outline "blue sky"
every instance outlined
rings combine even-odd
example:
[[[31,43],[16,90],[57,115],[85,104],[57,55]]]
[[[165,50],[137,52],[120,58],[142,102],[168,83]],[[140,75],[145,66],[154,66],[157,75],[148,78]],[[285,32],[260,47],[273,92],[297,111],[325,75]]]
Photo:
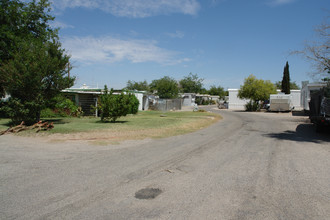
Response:
[[[106,83],[110,88],[120,89],[126,86],[128,80],[140,81],[147,80],[150,84],[152,80],[167,76],[180,80],[191,72],[204,79],[204,85],[207,89],[211,85],[221,86],[225,88],[238,88],[251,73],[264,80],[281,81],[285,62],[289,61],[291,79],[299,84],[304,80],[313,81],[311,74],[314,70],[306,60],[298,56],[290,55],[290,51],[303,49],[305,42],[317,39],[314,29],[323,22],[329,14],[329,0],[191,0],[53,0],[53,13],[56,18],[52,25],[60,28],[60,39],[63,47],[72,56],[71,60],[74,67],[71,73],[77,77],[75,88],[85,84],[94,87],[102,88]]]

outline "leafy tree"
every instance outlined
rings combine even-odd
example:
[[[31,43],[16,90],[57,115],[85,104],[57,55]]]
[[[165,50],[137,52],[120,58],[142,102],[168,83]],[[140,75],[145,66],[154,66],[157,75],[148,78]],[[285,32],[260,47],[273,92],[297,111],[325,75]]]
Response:
[[[256,109],[259,108],[258,101],[263,101],[269,99],[271,93],[272,94],[276,94],[276,90],[275,85],[268,80],[265,81],[261,79],[257,79],[254,75],[250,75],[249,77],[244,80],[244,83],[240,88],[238,95],[239,98],[244,99],[250,99],[250,101],[247,105],[246,107],[253,106],[252,110],[258,110]]]
[[[129,80],[127,83],[126,88],[128,90],[130,90],[135,91],[133,90],[142,91],[149,91],[150,89],[148,84],[146,80],[139,82]]]
[[[153,80],[151,84],[150,85],[151,91],[152,89],[155,93],[157,95],[161,98],[166,99],[170,99],[179,97],[178,96],[179,90],[177,81],[170,77],[166,76],[162,78],[157,80]]]
[[[0,0],[0,19],[1,23],[0,30],[0,58],[1,62],[11,59],[17,50],[22,42],[28,41],[30,39],[37,39],[42,42],[46,42],[52,39],[58,39],[58,29],[54,29],[50,27],[49,22],[55,19],[50,13],[51,8],[48,0],[38,0],[40,1],[33,0],[27,4],[26,1],[14,0]]]
[[[208,93],[211,95],[216,95],[220,97],[221,98],[225,97],[226,96],[226,92],[225,92],[223,87],[219,86],[217,87],[214,85],[212,85],[209,90]]]
[[[181,80],[179,82],[182,92],[187,93],[199,93],[201,92],[203,87],[203,83],[202,83],[204,79],[198,77],[197,74],[195,74],[189,73],[189,75],[185,77]]]
[[[139,102],[135,95],[131,94],[124,94],[123,92],[120,94],[113,94],[113,90],[111,88],[110,92],[105,84],[104,91],[104,92],[100,97],[100,102],[98,106],[98,108],[101,112],[101,121],[105,122],[108,121],[114,122],[119,118],[128,114],[136,114],[138,111]]]
[[[287,61],[286,64],[284,68],[283,74],[283,78],[281,84],[281,92],[285,93],[286,94],[290,94],[290,82],[289,65]]]
[[[74,77],[67,77],[68,71],[69,56],[67,56],[58,39],[57,29],[53,29],[49,26],[48,22],[54,19],[50,14],[50,5],[48,0],[33,1],[29,3],[22,2],[17,0],[5,0],[1,2],[0,18],[2,23],[0,31],[1,41],[0,40],[1,50],[0,55],[1,59],[0,68],[0,86],[12,96],[7,106],[3,107],[14,123],[18,123],[23,120],[27,124],[31,124],[40,120],[40,112],[45,106],[45,102],[56,96],[62,89],[73,86]]]
[[[299,85],[294,81],[295,82],[290,82],[290,89],[293,90],[299,90],[301,89]],[[277,81],[276,83],[275,81],[275,86],[276,88],[281,90],[282,83],[281,81]]]

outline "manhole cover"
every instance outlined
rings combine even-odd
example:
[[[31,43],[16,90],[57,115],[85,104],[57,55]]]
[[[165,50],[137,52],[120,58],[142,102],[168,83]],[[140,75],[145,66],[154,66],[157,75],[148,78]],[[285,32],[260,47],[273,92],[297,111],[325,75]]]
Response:
[[[162,193],[162,191],[160,189],[156,188],[145,188],[140,190],[135,193],[135,197],[138,199],[153,199],[157,197],[158,195]]]

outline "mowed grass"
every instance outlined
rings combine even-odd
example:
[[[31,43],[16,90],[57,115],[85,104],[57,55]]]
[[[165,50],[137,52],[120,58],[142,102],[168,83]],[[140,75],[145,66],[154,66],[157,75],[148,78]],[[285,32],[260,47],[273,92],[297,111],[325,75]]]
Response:
[[[25,136],[40,136],[49,138],[54,141],[79,140],[85,140],[97,142],[117,142],[125,140],[133,140],[149,138],[161,138],[183,134],[195,131],[206,127],[221,119],[221,116],[217,114],[206,112],[168,112],[164,113],[156,111],[144,111],[137,114],[119,118],[115,123],[106,122],[108,123],[101,122],[99,118],[90,117],[72,118],[42,119],[45,121],[50,121],[54,122],[54,128],[49,131],[36,133],[33,131],[24,131],[18,134],[20,135]],[[9,119],[0,119],[0,131],[8,129]]]

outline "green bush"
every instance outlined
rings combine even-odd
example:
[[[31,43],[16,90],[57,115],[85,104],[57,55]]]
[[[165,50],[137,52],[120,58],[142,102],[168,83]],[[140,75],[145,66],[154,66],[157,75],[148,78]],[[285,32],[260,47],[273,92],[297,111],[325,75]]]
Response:
[[[39,118],[39,116],[41,109],[41,105],[34,101],[21,101],[20,99],[14,98],[10,98],[7,104],[1,108],[1,112],[2,111],[12,120],[13,124],[19,124],[23,121],[24,121],[26,125],[30,125],[36,122],[36,118]]]
[[[135,95],[130,93],[128,96],[129,102],[129,107],[128,114],[136,114],[138,113],[139,101]]]
[[[65,97],[60,95],[60,96],[55,97],[52,101],[51,107],[53,108],[55,113],[63,117],[68,116],[80,117],[83,113],[80,107],[76,106],[71,100]]]
[[[56,112],[49,108],[45,108],[47,109],[43,109],[41,112],[41,118],[50,118],[63,117],[67,116],[66,114],[62,115],[64,114],[60,114]]]
[[[245,106],[246,111],[256,111],[260,110],[260,106],[259,106],[258,102],[249,101]]]
[[[4,109],[5,105],[6,107],[7,102],[1,101],[0,102],[0,118],[9,118],[9,117],[5,110]]]
[[[210,101],[208,100],[206,100],[201,97],[196,97],[195,102],[196,104],[201,105],[209,105],[210,103]]]
[[[125,95],[126,94],[122,93],[118,95],[114,95],[112,88],[109,92],[107,86],[104,87],[104,92],[100,97],[100,102],[98,106],[98,108],[101,112],[100,116],[102,121],[110,121],[114,122],[119,118],[122,116],[126,116],[128,114],[136,114],[138,111],[139,102],[137,98],[133,94],[129,94]]]

